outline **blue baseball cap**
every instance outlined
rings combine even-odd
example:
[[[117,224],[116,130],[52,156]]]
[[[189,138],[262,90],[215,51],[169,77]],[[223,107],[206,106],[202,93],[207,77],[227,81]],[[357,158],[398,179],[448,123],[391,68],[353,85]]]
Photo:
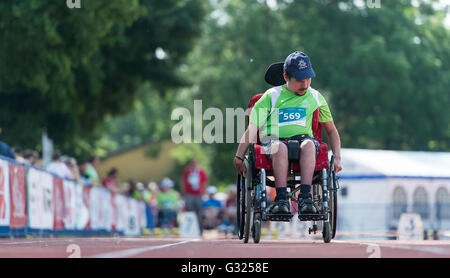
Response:
[[[300,81],[309,78],[313,78],[316,76],[311,64],[309,57],[305,53],[297,51],[288,56],[285,61],[284,66],[284,70],[288,72],[298,81]]]

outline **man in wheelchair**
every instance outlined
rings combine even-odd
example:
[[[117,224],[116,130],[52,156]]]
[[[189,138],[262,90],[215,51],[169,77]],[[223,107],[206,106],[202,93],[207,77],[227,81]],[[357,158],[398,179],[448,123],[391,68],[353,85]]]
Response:
[[[316,157],[319,152],[319,142],[314,139],[312,126],[313,120],[313,113],[318,110],[318,118],[321,126],[327,133],[332,150],[335,157],[333,168],[335,172],[341,171],[340,138],[327,103],[323,96],[317,91],[310,87],[311,81],[315,76],[309,57],[303,53],[298,51],[289,55],[283,63],[273,64],[266,74],[266,81],[273,85],[286,83],[283,85],[274,87],[266,91],[253,107],[250,114],[248,127],[240,141],[234,161],[234,165],[239,174],[245,177],[247,170],[244,164],[244,156],[250,145],[258,143],[258,134],[267,159],[272,163],[273,174],[275,178],[276,196],[274,203],[267,207],[268,214],[290,214],[290,205],[287,192],[287,177],[291,155],[299,157],[301,179],[299,201],[299,214],[314,214],[319,212],[312,199],[311,189],[316,162]],[[278,70],[280,76],[269,76]]]

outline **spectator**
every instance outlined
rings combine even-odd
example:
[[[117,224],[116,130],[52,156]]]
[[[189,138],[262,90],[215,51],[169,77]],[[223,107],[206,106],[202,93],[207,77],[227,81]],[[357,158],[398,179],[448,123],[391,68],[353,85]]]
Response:
[[[236,226],[237,218],[236,214],[237,204],[237,199],[236,185],[232,184],[227,187],[227,198],[224,210],[224,220],[222,224],[219,229],[220,230],[227,232],[237,233]]]
[[[92,185],[91,181],[90,181],[88,176],[85,174],[86,168],[86,162],[84,161],[79,161],[78,163],[78,167],[80,174],[80,178],[83,184],[88,187],[91,187]]]
[[[129,180],[128,185],[127,195],[133,198],[138,200],[142,200],[142,194],[140,190],[138,190],[138,187],[136,182],[132,180]]]
[[[12,149],[5,143],[1,141],[0,142],[0,155],[13,159],[15,159],[15,155]]]
[[[121,193],[121,191],[119,187],[119,184],[117,176],[118,175],[118,171],[116,168],[112,168],[108,173],[106,178],[103,179],[102,184],[104,186],[113,192],[119,194]]]
[[[183,194],[186,207],[186,211],[191,211],[195,212],[199,221],[200,221],[203,199],[202,201],[202,196],[204,192],[209,179],[205,171],[199,167],[196,159],[192,159],[189,164],[184,170],[182,177],[181,188],[181,193]],[[200,227],[201,230],[201,224]]]
[[[180,208],[179,203],[180,205],[180,196],[178,192],[173,189],[175,183],[169,178],[164,178],[161,183],[161,192],[158,193],[157,197],[157,201],[159,209],[158,216],[159,226],[163,228],[173,228],[177,226],[176,218],[178,212]]]
[[[64,162],[70,171],[74,180],[79,184],[82,184],[82,181],[79,169],[77,165],[76,159],[71,157],[65,156],[61,156],[61,161]]]
[[[100,186],[100,181],[98,173],[96,169],[99,163],[99,158],[96,156],[92,156],[89,160],[89,161],[86,165],[84,173],[89,179],[94,186]]]
[[[39,153],[36,151],[29,149],[25,149],[23,153],[23,156],[26,161],[25,163],[28,164],[35,166],[39,159]]]
[[[58,176],[62,178],[73,179],[72,173],[66,165],[66,164],[61,161],[61,153],[58,151],[53,152],[52,161],[47,167],[47,171]]]
[[[16,146],[16,147],[13,148],[14,153],[15,157],[15,160],[20,163],[25,164],[26,162],[26,161],[23,156],[23,152],[21,147]]]
[[[159,192],[159,188],[157,183],[155,182],[151,182],[147,185],[147,189],[144,195],[144,200],[147,204],[149,206],[150,212],[154,217],[152,218],[153,224],[154,227],[158,224],[157,221],[158,209],[157,196]]]
[[[217,187],[211,184],[206,190],[208,194],[208,199],[203,202],[203,209],[201,221],[202,223],[203,229],[213,229],[217,227],[221,224],[223,215],[223,207],[221,202],[214,197],[217,192]]]

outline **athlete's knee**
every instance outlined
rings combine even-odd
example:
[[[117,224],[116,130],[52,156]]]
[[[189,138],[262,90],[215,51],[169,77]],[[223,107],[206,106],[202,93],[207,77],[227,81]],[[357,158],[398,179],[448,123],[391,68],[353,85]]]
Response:
[[[271,148],[271,155],[272,157],[281,158],[285,158],[287,159],[288,150],[286,145],[283,143],[279,141],[275,142],[274,142]]]
[[[313,141],[311,140],[306,140],[304,141],[303,141],[300,147],[301,149],[302,154],[306,154],[307,153],[311,154],[315,154],[316,150],[316,147]]]

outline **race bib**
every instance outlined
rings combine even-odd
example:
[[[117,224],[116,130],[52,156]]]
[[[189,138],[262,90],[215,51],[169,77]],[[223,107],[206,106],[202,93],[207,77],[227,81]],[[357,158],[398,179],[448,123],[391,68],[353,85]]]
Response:
[[[305,127],[306,125],[306,109],[304,108],[281,108],[283,109],[279,109],[279,115],[278,122],[279,126],[293,125],[297,125]]]
[[[191,185],[193,190],[197,190],[199,189],[200,181],[199,173],[196,171],[191,173],[190,173],[188,177],[188,181]]]

